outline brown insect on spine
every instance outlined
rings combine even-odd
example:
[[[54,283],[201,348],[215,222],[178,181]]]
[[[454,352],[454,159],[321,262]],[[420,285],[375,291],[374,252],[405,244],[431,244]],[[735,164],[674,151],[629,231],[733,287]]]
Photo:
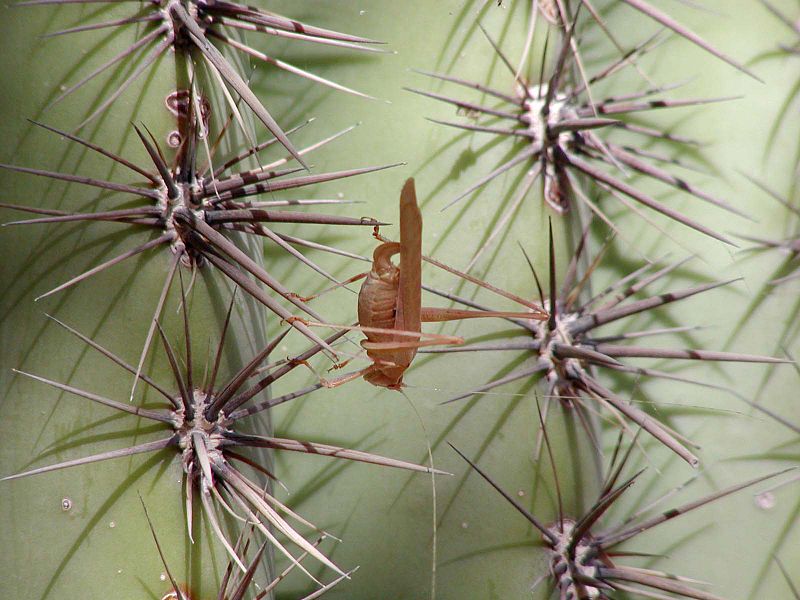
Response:
[[[421,309],[422,216],[417,203],[413,178],[405,182],[400,197],[400,243],[386,241],[376,248],[373,255],[373,266],[363,283],[358,296],[358,323],[369,328],[392,329],[421,332]],[[374,385],[396,389],[400,387],[403,374],[410,365],[417,352],[417,346],[405,344],[394,334],[374,333],[366,332],[366,339],[360,343],[373,363],[364,373],[364,379]],[[400,254],[400,269],[391,262],[391,257]]]
[[[422,215],[418,207],[414,179],[409,177],[404,184],[400,197],[400,243],[388,240],[376,232],[374,236],[382,242],[373,252],[373,266],[370,272],[353,276],[348,282],[364,278],[358,301],[358,326],[339,328],[363,331],[367,338],[360,343],[373,363],[363,369],[323,383],[327,387],[336,387],[361,376],[373,385],[399,390],[402,386],[403,374],[409,367],[420,347],[438,345],[463,343],[463,339],[452,336],[422,333],[420,323],[491,317],[544,320],[548,314],[543,308],[452,268],[422,254]],[[422,276],[421,267],[423,261],[427,262],[525,306],[530,312],[511,312],[421,307]],[[291,321],[326,327],[338,327],[328,324],[308,321],[295,316]],[[400,254],[400,267],[392,264],[391,257]]]

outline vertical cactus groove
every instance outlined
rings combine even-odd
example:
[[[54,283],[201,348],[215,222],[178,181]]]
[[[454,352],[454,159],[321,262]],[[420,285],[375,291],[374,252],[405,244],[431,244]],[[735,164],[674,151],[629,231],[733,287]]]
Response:
[[[794,56],[798,33],[789,0],[756,3],[595,0],[345,2],[256,0],[252,6],[224,0],[25,0],[0,29],[8,82],[0,94],[0,220],[0,407],[0,543],[12,550],[0,569],[0,596],[12,598],[152,598],[185,600],[558,598],[562,600],[800,598],[797,589],[797,452],[795,338],[797,334],[795,196],[797,156],[776,151],[795,129],[791,111],[799,84],[770,57],[768,26],[792,38],[772,54]],[[769,251],[756,257],[737,248],[738,239]]]

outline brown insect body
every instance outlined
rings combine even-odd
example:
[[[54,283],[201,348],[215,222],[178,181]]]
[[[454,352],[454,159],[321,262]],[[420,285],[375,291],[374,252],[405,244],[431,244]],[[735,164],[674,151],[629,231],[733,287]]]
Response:
[[[391,257],[400,253],[400,243],[388,242],[378,246],[373,253],[373,265],[371,270],[367,275],[359,293],[358,308],[359,321],[363,326],[381,328],[392,328],[395,322],[396,312],[396,303],[399,287],[400,269],[391,262]],[[389,335],[373,333],[366,336],[373,341],[384,341]]]
[[[395,329],[398,311],[397,302],[399,289],[400,269],[391,262],[391,257],[400,253],[400,245],[396,243],[384,243],[377,247],[373,254],[373,267],[362,285],[358,306],[359,323],[365,327],[380,329]],[[367,349],[367,354],[374,362],[374,369],[364,375],[367,381],[378,386],[393,388],[398,388],[402,379],[402,373],[409,366],[417,350],[412,348],[405,351],[409,355],[407,361],[397,361],[398,350]],[[367,342],[383,344],[398,341],[397,336],[389,333],[365,332]]]
[[[413,179],[408,179],[402,189],[400,203],[401,242],[383,242],[374,251],[372,268],[362,285],[359,295],[358,310],[359,324],[366,328],[421,333],[421,262],[422,216],[417,204]],[[366,380],[376,386],[398,389],[402,386],[402,376],[413,360],[420,344],[419,340],[411,340],[406,336],[400,336],[387,332],[365,331],[366,339],[362,341],[362,346],[374,363],[363,375]],[[391,258],[400,254],[400,266],[395,265]]]
[[[543,320],[548,314],[536,305],[454,269],[422,254],[422,216],[417,203],[413,178],[408,178],[402,190],[400,200],[400,242],[394,242],[376,235],[382,242],[374,251],[372,271],[361,275],[365,278],[359,293],[358,308],[359,325],[352,328],[361,330],[367,338],[360,343],[373,363],[362,370],[323,384],[329,387],[335,387],[360,376],[376,386],[399,390],[403,385],[403,374],[410,365],[420,347],[448,344],[462,344],[464,339],[453,336],[421,333],[421,323],[489,317],[496,317]],[[421,307],[421,265],[423,260],[521,304],[531,312],[504,312],[425,307]],[[399,254],[399,266],[392,262],[392,257]]]

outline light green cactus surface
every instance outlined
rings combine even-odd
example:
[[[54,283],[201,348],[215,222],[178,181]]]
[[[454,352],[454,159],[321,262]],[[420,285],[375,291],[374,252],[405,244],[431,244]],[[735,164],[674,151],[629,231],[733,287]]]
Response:
[[[491,94],[425,75],[419,71],[475,82],[514,97],[523,83],[551,76],[564,42],[564,30],[538,17],[537,35],[526,45],[532,9],[555,3],[514,1],[256,1],[259,8],[305,23],[386,43],[368,52],[240,30],[251,47],[370,97],[345,93],[239,54],[232,63],[284,131],[312,120],[290,137],[298,151],[355,125],[352,130],[303,156],[313,174],[401,163],[389,169],[286,191],[267,190],[255,200],[334,199],[350,203],[284,209],[378,219],[382,236],[398,239],[398,195],[405,179],[414,177],[423,217],[423,253],[535,304],[550,294],[549,226],[555,251],[552,273],[561,286],[593,207],[612,223],[616,232],[595,215],[579,265],[577,303],[614,284],[649,261],[662,265],[694,257],[636,294],[634,300],[730,279],[730,284],[599,327],[595,337],[666,328],[667,333],[618,342],[650,348],[722,351],[791,359],[797,356],[797,280],[769,283],[791,273],[793,254],[781,248],[764,250],[758,240],[779,241],[797,235],[798,216],[762,187],[792,201],[798,152],[796,103],[775,123],[800,77],[797,58],[778,49],[795,45],[798,37],[760,2],[704,0],[703,6],[666,0],[649,2],[755,73],[760,82],[666,29],[649,42],[651,51],[590,88],[594,101],[666,86],[647,100],[721,99],[690,106],[641,110],[619,119],[699,141],[697,145],[659,140],[609,125],[590,130],[605,142],[638,149],[646,161],[729,203],[746,216],[735,215],[609,159],[601,145],[590,162],[615,178],[733,242],[729,245],[592,184],[587,173],[569,172],[589,197],[572,196],[571,210],[561,215],[543,201],[540,179],[505,220],[534,164],[525,160],[450,207],[452,200],[531,143],[475,128],[508,126],[502,118],[484,120],[476,109],[436,100],[437,94],[500,109],[504,102]],[[323,595],[343,599],[494,599],[558,597],[541,532],[447,444],[471,459],[524,509],[548,527],[562,515],[577,520],[595,503],[620,435],[634,448],[618,483],[645,469],[591,530],[604,531],[648,508],[647,517],[798,463],[797,432],[747,403],[756,403],[800,427],[795,397],[800,377],[794,365],[616,356],[627,366],[666,372],[671,378],[586,366],[604,387],[692,441],[684,443],[701,461],[696,470],[601,400],[584,400],[582,413],[532,375],[487,390],[480,386],[536,364],[533,351],[517,350],[417,354],[400,391],[375,387],[360,378],[294,399],[236,424],[236,431],[362,450],[444,471],[432,474],[300,452],[241,450],[276,477],[265,490],[309,523],[293,523],[311,544],[327,531],[318,550],[350,576]],[[79,222],[5,226],[0,234],[0,477],[162,439],[169,427],[109,408],[27,376],[20,371],[134,406],[164,405],[156,389],[139,381],[131,404],[133,376],[46,316],[56,317],[135,367],[175,255],[165,245],[136,255],[61,292],[33,301],[65,281],[159,235],[134,224]],[[219,592],[229,557],[195,495],[192,540],[188,539],[180,454],[170,448],[0,482],[0,598],[176,598],[167,569],[187,599],[253,598],[291,562],[270,543],[247,593]],[[5,66],[0,96],[2,163],[131,184],[142,177],[25,119],[72,132],[144,62],[125,60],[50,108],[47,103],[147,33],[147,22],[42,39],[47,32],[149,12],[150,3],[66,4],[12,7],[0,27],[0,50]],[[676,518],[619,545],[615,562],[691,578],[694,595],[611,590],[584,581],[586,598],[794,598],[788,579],[800,586],[797,516],[800,490],[788,472]],[[169,135],[178,127],[164,99],[193,80],[181,54],[168,50],[78,135],[151,171],[153,163],[132,125],[146,126],[170,163]],[[158,318],[185,374],[184,310],[188,316],[195,384],[210,374],[235,285],[207,261],[196,270],[179,266]],[[264,237],[230,232],[234,242],[285,287],[302,298],[329,324],[355,323],[360,281],[339,287]],[[585,73],[595,74],[661,30],[659,24],[634,8],[641,2],[599,0],[579,9],[575,40]],[[34,217],[7,204],[73,213],[138,207],[130,195],[4,169],[0,173],[0,223]],[[195,86],[209,103],[212,145],[198,144],[198,165],[272,137],[234,91],[234,112],[200,53],[194,49]],[[297,247],[340,282],[368,270],[375,241],[370,226],[275,224],[275,232],[338,248],[349,256]],[[236,292],[217,379],[223,384],[289,325],[240,287]],[[356,330],[337,344],[339,365],[320,353],[259,394],[261,402],[367,367]],[[423,330],[485,344],[528,341],[517,322],[493,318],[423,325]],[[497,310],[522,312],[526,307],[423,262],[422,284]],[[335,570],[308,556],[266,597],[300,599],[338,578]],[[156,331],[141,372],[178,394],[170,361]],[[293,328],[265,362],[298,357],[311,343]],[[215,508],[231,545],[243,529],[241,506]],[[248,169],[282,158],[287,151],[275,143],[263,157],[245,162]],[[582,84],[571,49],[561,86]],[[457,307],[448,299],[424,291],[424,306]],[[242,472],[264,487],[269,477],[239,461]],[[797,19],[797,3],[775,0],[773,8]],[[255,533],[244,561],[252,559],[264,536]],[[303,551],[278,531],[277,538],[296,557]],[[158,538],[166,567],[153,541],[143,503]],[[492,44],[517,68],[518,84]],[[287,300],[279,301],[292,315],[308,317]],[[592,19],[596,8],[613,40]],[[322,338],[337,330],[311,327]],[[546,410],[546,441],[538,411]],[[224,127],[219,150],[212,142]]]

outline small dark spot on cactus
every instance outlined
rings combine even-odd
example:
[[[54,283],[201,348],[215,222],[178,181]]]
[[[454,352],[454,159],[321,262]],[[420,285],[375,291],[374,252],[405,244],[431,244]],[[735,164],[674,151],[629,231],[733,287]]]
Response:
[[[476,110],[465,107],[458,107],[456,113],[458,116],[462,116],[474,121],[477,121],[480,117],[480,112]]]
[[[182,138],[178,130],[176,130],[169,133],[167,137],[167,142],[168,146],[172,148],[177,148],[181,146]]]
[[[212,111],[210,102],[206,97],[201,95],[195,100],[190,90],[182,89],[171,93],[166,97],[165,102],[167,109],[177,118],[179,125],[179,129],[185,129],[187,125],[190,121],[199,121],[203,125],[197,128],[197,135],[201,140],[207,136],[209,119]],[[168,138],[168,142],[171,147],[179,147],[181,139],[178,133],[178,144],[172,144],[172,137],[176,132],[172,132]],[[194,119],[194,114],[199,111],[200,119]]]

